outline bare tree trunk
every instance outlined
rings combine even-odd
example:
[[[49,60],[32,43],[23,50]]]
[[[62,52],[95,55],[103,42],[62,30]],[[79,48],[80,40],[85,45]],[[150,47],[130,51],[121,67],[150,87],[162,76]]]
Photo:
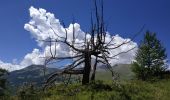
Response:
[[[85,52],[85,62],[84,73],[83,74],[82,85],[85,85],[89,83],[89,80],[91,68],[91,57],[88,51],[86,54]]]
[[[92,73],[91,80],[92,81],[96,80],[95,79],[96,66],[95,66]]]
[[[95,80],[95,76],[97,64],[97,58],[96,56],[96,60],[94,65],[92,74],[91,79],[91,81],[94,81]]]
[[[95,79],[96,74],[95,76],[96,72],[97,62],[98,64],[97,59],[98,61],[97,57],[96,57],[93,69],[92,76],[91,77],[91,81],[94,81]]]

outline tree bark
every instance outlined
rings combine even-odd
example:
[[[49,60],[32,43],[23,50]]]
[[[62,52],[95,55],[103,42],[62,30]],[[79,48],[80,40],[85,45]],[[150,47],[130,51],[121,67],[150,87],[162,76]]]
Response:
[[[96,66],[95,66],[93,70],[92,76],[91,77],[91,81],[94,81],[95,79]]]
[[[83,76],[82,83],[82,85],[85,85],[89,83],[89,80],[91,68],[91,56],[89,52],[85,53],[84,57],[85,55],[85,64]]]
[[[92,76],[91,77],[91,81],[94,81],[95,80],[95,76],[97,64],[98,63],[97,60],[97,56],[95,62],[93,69]]]

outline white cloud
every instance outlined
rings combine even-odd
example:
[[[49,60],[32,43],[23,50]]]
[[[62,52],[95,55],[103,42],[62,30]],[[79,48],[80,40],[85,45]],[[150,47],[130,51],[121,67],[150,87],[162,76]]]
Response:
[[[60,39],[58,40],[63,39],[56,36],[66,37],[65,36],[65,30],[63,26],[60,23],[59,19],[55,18],[54,14],[51,13],[46,11],[46,10],[41,8],[39,9],[33,8],[35,7],[30,7],[29,12],[30,10],[30,15],[31,19],[29,22],[24,25],[24,29],[25,29],[31,33],[31,34],[37,42],[37,45],[41,47],[41,50],[38,49],[34,49],[32,52],[27,54],[21,62],[17,65],[18,64],[5,63],[1,61],[0,64],[2,65],[2,69],[3,68],[10,70],[10,71],[19,69],[23,68],[32,64],[42,64],[44,63],[44,59],[42,57],[50,55],[50,48],[49,43],[47,43],[41,40],[48,40],[51,38]],[[70,24],[66,29],[68,33],[68,41],[71,42],[72,40],[73,25],[74,25],[76,39],[76,43],[77,42],[81,43],[83,40],[85,36],[85,34],[81,29],[79,24],[78,23],[74,23],[74,24]],[[130,63],[132,59],[133,59],[135,55],[136,49],[133,50],[127,53],[117,56],[117,59],[119,60],[111,59],[110,58],[110,62],[113,64],[118,63]],[[71,54],[73,54],[70,49],[66,45],[59,43],[57,43],[56,46],[56,56],[67,56]],[[114,55],[122,51],[126,51],[137,45],[135,42],[131,42],[127,44],[122,46],[121,47],[110,51],[110,55]],[[125,39],[123,38],[118,35],[112,36],[108,33],[107,32],[106,38],[106,42],[109,42],[111,39],[111,37],[114,37],[113,44],[114,42],[117,46],[118,45],[125,41],[130,39]],[[54,42],[51,49],[54,55],[55,47]],[[88,33],[86,38],[90,38],[91,37]],[[79,47],[80,47],[80,45],[76,45]]]
[[[29,53],[26,55],[25,56],[23,60],[19,63],[18,64],[17,59],[15,59],[11,62],[13,63],[7,63],[0,60],[0,68],[5,69],[9,71],[19,70],[33,64],[39,65],[43,65],[44,63],[44,58],[41,57],[43,57],[43,53],[42,52],[41,53],[39,49],[35,49],[30,53]]]
[[[0,60],[0,68],[5,69],[9,71],[18,70],[23,68],[25,68],[17,64],[9,63],[4,62]]]
[[[166,69],[170,70],[170,64],[168,64],[168,68]]]
[[[43,55],[40,51],[39,49],[35,49],[31,52],[33,53],[28,53],[24,58],[22,62],[19,64],[23,66],[28,66],[34,64],[39,65],[43,65],[44,64],[44,60]]]
[[[30,15],[31,19],[29,23],[25,24],[25,26],[24,28],[32,33],[33,35],[39,44],[43,44],[45,46],[45,50],[47,55],[50,54],[49,51],[49,45],[46,45],[45,44],[44,42],[42,43],[42,41],[38,41],[39,40],[47,40],[50,38],[48,37],[58,38],[56,35],[56,34],[62,37],[65,37],[65,31],[63,27],[60,23],[59,19],[56,19],[54,15],[54,14],[47,12],[43,9],[37,9],[33,7],[31,7],[30,10]],[[112,59],[109,61],[112,63],[130,63],[133,58],[134,58],[135,54],[134,51],[135,53],[137,49],[136,49],[124,54],[119,54],[121,55],[117,56],[118,60]],[[126,51],[138,45],[134,42],[131,42],[127,44],[122,46],[121,47],[110,51],[111,53],[111,55],[113,55],[117,54],[122,51]],[[57,56],[61,56],[68,55],[69,49],[67,46],[59,43],[57,43]],[[78,36],[76,40],[79,41],[83,41],[85,34],[80,28],[80,25],[77,23],[74,24],[76,36]],[[120,35],[115,35],[114,38],[113,43],[115,43],[115,46],[120,44],[126,40],[128,41],[131,39],[125,39],[119,36]],[[68,41],[71,41],[72,37],[73,28],[73,24],[70,24],[68,28],[66,28],[68,32]],[[110,41],[112,36],[107,33],[106,39],[106,43]],[[54,43],[52,46],[52,50],[54,53]],[[51,28],[53,28],[55,32],[55,33],[53,32]],[[90,35],[89,34],[86,36],[90,38]],[[51,23],[51,27],[50,25]]]
[[[130,43],[123,45],[118,48],[114,49],[110,51],[110,55],[113,56],[117,54],[119,54],[116,58],[117,59],[110,59],[110,63],[112,63],[112,65],[117,64],[123,64],[121,63],[126,64],[130,64],[132,60],[133,60],[135,56],[135,53],[137,50],[138,49],[133,47],[137,47],[137,43],[133,42],[130,42]],[[124,39],[118,35],[115,35],[114,38],[113,43],[115,43],[115,45],[119,45],[125,41],[131,41],[128,39]],[[120,53],[121,52],[125,52],[131,49],[133,48],[134,48],[134,49],[126,53],[124,53],[120,54],[118,53]]]

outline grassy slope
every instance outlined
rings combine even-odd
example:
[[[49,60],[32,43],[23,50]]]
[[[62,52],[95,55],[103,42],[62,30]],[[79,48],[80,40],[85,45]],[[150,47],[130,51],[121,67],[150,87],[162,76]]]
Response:
[[[161,80],[156,82],[150,83],[152,82],[146,82],[138,80],[128,80],[131,79],[133,77],[133,73],[131,72],[130,67],[129,65],[118,65],[120,66],[113,69],[120,74],[120,79],[123,80],[116,83],[112,83],[111,78],[111,73],[108,71],[102,70],[98,70],[96,75],[96,79],[105,81],[103,83],[101,82],[93,83],[87,86],[82,86],[79,84],[73,84],[66,87],[62,85],[60,85],[55,88],[49,89],[51,90],[46,91],[46,93],[38,92],[34,94],[28,95],[24,98],[24,100],[169,100],[170,98],[170,79],[165,80]],[[17,100],[18,97],[14,97],[14,98],[10,100]]]
[[[119,74],[119,79],[122,80],[127,80],[132,79],[134,74],[133,73],[130,68],[131,66],[127,64],[120,64],[122,65],[118,65],[117,67],[114,67],[114,71]],[[100,68],[98,71],[97,69],[96,75],[96,79],[99,80],[111,80],[112,79],[111,74],[111,72],[107,70],[103,69],[101,70]]]
[[[105,70],[97,70],[96,77],[97,80],[102,80],[105,82],[101,85],[100,83],[89,85],[91,86],[82,86],[78,85],[76,88],[76,85],[72,85],[67,88],[63,96],[63,93],[57,92],[56,93],[56,89],[50,91],[52,92],[49,93],[53,94],[49,97],[45,97],[44,100],[61,100],[59,99],[66,100],[92,100],[92,98],[95,100],[129,100],[127,99],[136,100],[169,100],[170,96],[170,80],[163,80],[156,82],[153,83],[136,80],[129,80],[132,79],[134,74],[131,72],[130,65],[127,65],[123,64],[114,68],[114,71],[120,74],[120,80],[124,80],[117,83],[121,85],[119,85],[113,84],[111,81],[111,74],[109,71]],[[76,90],[78,87],[79,91],[76,95],[72,91]],[[106,89],[107,85],[113,89],[110,91]],[[67,95],[71,93],[73,93],[72,97]],[[103,85],[104,83],[104,87]]]
[[[162,80],[158,82],[151,83],[147,82],[132,80],[130,81],[129,81],[118,83],[121,85],[117,86],[116,84],[112,84],[108,82],[104,83],[97,82],[96,84],[92,84],[88,86],[84,86],[73,84],[75,85],[71,85],[64,89],[64,91],[58,90],[61,89],[62,89],[63,86],[58,86],[57,88],[53,89],[51,89],[48,93],[43,95],[44,97],[40,99],[43,100],[169,100],[170,96],[170,80]]]

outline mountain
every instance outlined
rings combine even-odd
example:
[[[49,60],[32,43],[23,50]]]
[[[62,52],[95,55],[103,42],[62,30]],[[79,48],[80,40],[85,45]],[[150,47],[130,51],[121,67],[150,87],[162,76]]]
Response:
[[[115,72],[119,75],[119,79],[122,80],[128,80],[133,78],[134,74],[131,70],[131,65],[129,64],[120,64],[118,65],[113,67],[114,72]],[[107,69],[105,66],[99,66],[99,67],[96,72],[96,79],[103,80],[111,80],[112,78],[111,72],[108,70]]]
[[[44,78],[44,70],[43,72],[44,66],[40,65],[32,65],[30,66],[29,66],[23,69],[14,71],[9,73],[8,77],[7,77],[9,84],[10,88],[14,91],[25,83],[35,83],[35,85],[40,86],[42,86],[42,84],[46,78],[51,74],[49,73],[54,73],[52,72],[57,71],[60,69],[54,68],[46,68],[46,74]],[[128,80],[132,78],[133,76],[133,74],[130,69],[130,65],[126,64],[118,64],[120,65],[116,66],[113,68],[115,72],[119,74],[121,80]],[[112,76],[110,71],[107,70],[105,66],[100,66],[97,68],[96,75],[96,79],[101,80],[112,80]],[[59,76],[57,79],[57,80],[61,80]]]
[[[43,72],[44,66],[42,65],[32,65],[30,66],[29,66],[23,69],[14,71],[9,73],[8,80],[9,84],[16,87],[20,86],[24,83],[26,82],[31,83],[35,83],[39,85],[44,82],[44,79],[48,77],[50,73],[54,73],[52,72],[59,70],[56,68],[46,68],[46,75],[44,78],[44,70]],[[114,71],[119,74],[120,79],[131,79],[133,76],[134,75],[130,68],[130,64],[120,64],[114,67],[113,68]],[[96,77],[97,79],[108,80],[112,79],[111,74],[111,72],[107,70],[105,66],[99,66],[97,69],[96,73]]]
[[[15,89],[21,86],[25,83],[35,83],[33,84],[37,85],[41,86],[44,81],[44,79],[48,77],[51,74],[49,73],[54,73],[52,72],[59,70],[56,68],[46,68],[45,77],[44,76],[44,70],[43,72],[44,66],[42,65],[33,65],[29,66],[23,69],[10,72],[8,76],[7,75],[7,79],[9,83],[10,88],[13,88],[13,90],[17,90]]]

